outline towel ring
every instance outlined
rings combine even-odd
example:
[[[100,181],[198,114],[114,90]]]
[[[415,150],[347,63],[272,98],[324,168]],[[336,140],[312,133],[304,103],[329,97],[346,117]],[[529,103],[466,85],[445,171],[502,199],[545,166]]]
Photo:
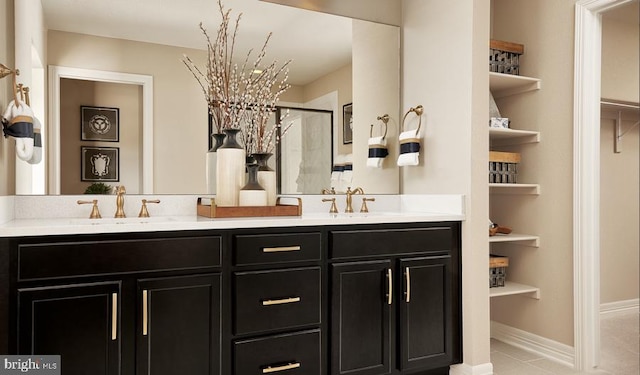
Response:
[[[405,131],[404,130],[404,125],[406,118],[407,117],[409,113],[414,112],[419,118],[419,122],[418,126],[416,130],[417,135],[421,127],[422,116],[423,112],[423,106],[419,104],[416,108],[411,107],[404,116],[402,122],[401,132]]]
[[[382,137],[383,141],[385,139],[387,134],[388,128],[389,115],[387,114],[383,114],[385,115],[379,116],[378,115],[377,120],[382,121],[384,126],[384,133]],[[372,135],[374,125],[372,124],[371,123],[370,133],[370,137],[371,139]]]

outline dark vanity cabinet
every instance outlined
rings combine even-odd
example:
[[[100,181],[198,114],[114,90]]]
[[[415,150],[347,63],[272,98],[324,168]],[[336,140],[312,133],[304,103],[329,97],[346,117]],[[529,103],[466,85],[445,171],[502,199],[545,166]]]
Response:
[[[433,374],[461,361],[460,270],[460,222],[388,224],[129,233],[0,239],[0,280],[0,317],[8,316],[0,325],[0,341],[11,354],[61,354],[63,374],[131,375],[135,374],[252,375],[264,374],[303,375],[349,374]]]
[[[321,330],[323,312],[322,273],[322,234],[318,231],[303,231],[294,228],[289,232],[243,231],[233,235],[232,259],[233,359],[233,375],[254,375],[270,373],[305,375],[321,375],[325,373],[322,363],[322,340]]]
[[[147,238],[138,235],[139,239],[124,239],[104,240],[88,237],[84,240],[61,238],[47,238],[44,242],[18,241],[15,251],[17,271],[15,275],[16,297],[15,320],[17,324],[15,354],[59,354],[64,375],[105,374],[220,374],[221,308],[221,236],[167,238]]]
[[[329,250],[331,281],[331,374],[353,374],[366,375],[412,373],[419,371],[431,371],[447,373],[449,364],[461,362],[461,327],[459,229],[457,225],[403,228],[344,230],[332,231],[329,235]]]

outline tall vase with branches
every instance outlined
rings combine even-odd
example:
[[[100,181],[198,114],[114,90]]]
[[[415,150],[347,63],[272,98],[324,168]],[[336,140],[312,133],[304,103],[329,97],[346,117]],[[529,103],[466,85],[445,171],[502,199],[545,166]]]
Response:
[[[254,61],[250,63],[252,50],[249,51],[240,66],[234,59],[236,39],[242,14],[238,15],[233,25],[231,21],[231,9],[225,10],[221,0],[217,0],[221,21],[214,39],[200,22],[200,28],[207,40],[207,59],[205,67],[201,68],[185,54],[183,62],[196,79],[202,89],[216,132],[224,132],[230,135],[242,131],[244,147],[242,155],[237,151],[223,151],[224,155],[218,153],[216,165],[216,191],[218,205],[237,205],[237,193],[244,184],[244,168],[245,156],[259,151],[272,150],[282,133],[275,130],[280,128],[281,120],[269,130],[267,126],[270,117],[275,110],[276,104],[280,97],[290,86],[287,82],[290,60],[279,66],[276,60],[264,67],[262,62],[265,57],[268,43],[272,34],[268,34],[262,47]],[[218,150],[236,149],[237,145],[230,146],[226,143]],[[231,169],[238,169],[237,173],[227,173]],[[220,172],[221,168],[225,169],[225,173]],[[243,164],[240,169],[236,164]],[[225,155],[234,154],[232,158]]]

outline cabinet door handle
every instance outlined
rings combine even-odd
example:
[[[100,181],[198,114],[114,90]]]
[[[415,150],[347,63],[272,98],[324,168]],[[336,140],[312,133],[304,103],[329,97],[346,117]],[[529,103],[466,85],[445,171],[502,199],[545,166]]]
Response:
[[[143,319],[142,326],[142,332],[143,336],[147,336],[148,334],[148,292],[147,290],[143,290],[142,295],[143,304],[142,309],[143,309],[142,314],[143,314],[142,319]]]
[[[116,293],[112,293],[112,326],[111,337],[112,341],[117,340],[118,322],[118,294]]]
[[[297,245],[298,246],[293,246],[275,247],[271,247],[263,248],[263,252],[265,253],[280,252],[299,251],[301,250],[301,246]]]
[[[300,302],[302,298],[298,297],[290,297],[292,298],[288,298],[273,300],[263,300],[262,303],[263,306],[268,306],[284,304]]]
[[[411,288],[410,273],[410,268],[406,266],[405,271],[406,293],[405,298],[406,303],[409,303],[410,301]]]
[[[392,303],[393,286],[392,275],[392,271],[389,267],[389,269],[387,269],[388,288],[388,292],[387,299],[388,305],[391,305]]]
[[[265,374],[271,373],[288,370],[298,368],[302,366],[299,362],[293,362],[295,363],[290,363],[286,365],[278,366],[274,367],[268,366],[262,369],[262,373]]]

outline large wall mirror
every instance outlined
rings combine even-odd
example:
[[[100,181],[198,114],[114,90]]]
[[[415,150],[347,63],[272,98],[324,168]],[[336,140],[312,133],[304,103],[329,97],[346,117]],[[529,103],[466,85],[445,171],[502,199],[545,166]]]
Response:
[[[206,194],[205,154],[208,149],[207,109],[200,86],[181,61],[184,53],[203,67],[206,56],[206,40],[198,28],[200,21],[214,36],[220,20],[216,0],[188,0],[165,3],[160,8],[155,0],[97,2],[92,0],[42,0],[47,35],[46,64],[57,69],[71,68],[76,72],[111,73],[152,78],[151,93],[135,81],[97,80],[77,74],[49,76],[58,81],[50,85],[48,103],[58,118],[50,120],[54,144],[49,146],[48,192],[54,194],[81,194],[89,183],[81,180],[81,149],[88,147],[118,148],[119,156],[119,182],[106,182],[112,185],[125,184],[128,193],[179,194]],[[224,0],[223,5],[232,11],[232,21],[241,12],[235,56],[242,61],[252,47],[254,58],[269,32],[273,32],[268,48],[266,61],[291,59],[289,82],[292,86],[281,99],[282,106],[332,112],[331,142],[325,146],[333,156],[353,153],[356,147],[366,147],[366,139],[348,145],[343,142],[342,107],[353,102],[356,112],[358,85],[371,86],[371,76],[394,77],[396,91],[391,93],[397,100],[389,115],[399,117],[399,27],[359,20],[256,0]],[[119,140],[87,140],[82,138],[82,110],[83,106],[119,109]],[[369,59],[366,48],[355,48],[361,38],[372,39],[365,35],[377,35],[376,40],[392,41],[390,45],[375,44],[366,40],[367,46],[394,56],[392,64],[381,64],[379,59]],[[371,111],[363,124],[362,134],[369,134],[369,124],[379,113]],[[399,193],[399,185],[397,181],[374,193]],[[319,180],[317,187],[306,187],[303,193],[319,192],[330,185]],[[153,102],[150,116],[144,117],[149,93]],[[376,32],[353,32],[366,25]],[[293,171],[283,171],[282,176],[300,177]],[[281,168],[288,168],[287,155],[283,154]],[[352,63],[364,60],[356,72]],[[295,186],[295,181],[283,181],[283,185]],[[292,134],[315,134],[303,130]],[[391,36],[379,39],[380,32]],[[396,169],[391,161],[386,168]],[[368,72],[361,74],[363,64]],[[290,142],[287,148],[296,149]]]

